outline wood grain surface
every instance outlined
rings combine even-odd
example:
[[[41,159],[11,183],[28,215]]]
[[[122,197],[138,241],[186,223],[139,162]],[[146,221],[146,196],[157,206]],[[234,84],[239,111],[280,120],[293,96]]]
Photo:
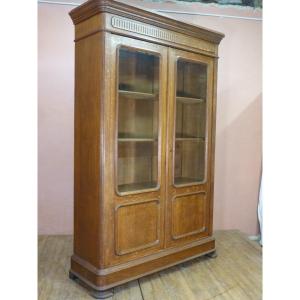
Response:
[[[71,267],[71,277],[80,279],[95,290],[103,291],[137,278],[214,251],[215,243],[212,233],[213,187],[213,158],[215,107],[215,73],[218,55],[218,45],[224,36],[220,33],[174,19],[113,0],[91,0],[69,12],[75,26],[75,117],[74,202],[74,246]],[[187,294],[179,297],[191,299],[194,292],[185,284]],[[171,273],[172,282],[178,277]],[[174,289],[179,285],[175,280]]]
[[[248,240],[246,236],[238,231],[233,230],[229,231],[219,231],[215,232],[218,254],[216,259],[201,257],[168,269],[122,285],[114,288],[114,296],[109,300],[206,300],[210,299],[219,300],[246,300],[251,299],[255,300],[262,299],[262,251],[260,246],[255,242]],[[38,278],[39,300],[66,300],[93,299],[84,288],[69,279],[68,274],[70,267],[70,257],[72,253],[73,236],[39,236],[39,259]]]

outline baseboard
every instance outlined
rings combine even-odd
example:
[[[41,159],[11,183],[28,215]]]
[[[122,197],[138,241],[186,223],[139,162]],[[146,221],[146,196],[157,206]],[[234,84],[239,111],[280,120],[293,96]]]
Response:
[[[178,264],[207,254],[215,251],[215,240],[210,240],[205,243],[189,248],[161,257],[136,265],[129,267],[126,269],[121,269],[112,273],[104,275],[98,275],[92,272],[72,258],[71,260],[71,273],[83,281],[93,289],[96,290],[103,291],[127,282],[173,266]],[[97,273],[99,274],[101,270]]]

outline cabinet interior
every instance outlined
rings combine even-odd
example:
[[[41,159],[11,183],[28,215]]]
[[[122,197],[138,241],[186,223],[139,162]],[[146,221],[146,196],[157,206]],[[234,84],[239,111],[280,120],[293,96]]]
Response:
[[[151,53],[142,52],[138,50],[124,48],[120,47],[119,52],[118,112],[118,148],[117,183],[119,192],[128,192],[136,190],[150,189],[157,186],[158,168],[158,128],[159,106],[159,57]],[[175,130],[174,184],[180,185],[203,181],[205,176],[206,122],[206,112],[207,66],[198,62],[189,61],[178,58],[176,68],[176,107]]]
[[[203,181],[205,173],[205,158],[206,136],[206,94],[207,76],[206,65],[179,59],[177,62],[177,76],[176,99],[175,138],[174,180],[174,184],[180,185]]]
[[[151,189],[157,187],[158,167],[158,115],[159,99],[158,95],[159,91],[159,58],[153,54],[125,48],[119,48],[119,72],[118,95],[118,161],[117,170],[118,192],[128,192],[138,190]]]

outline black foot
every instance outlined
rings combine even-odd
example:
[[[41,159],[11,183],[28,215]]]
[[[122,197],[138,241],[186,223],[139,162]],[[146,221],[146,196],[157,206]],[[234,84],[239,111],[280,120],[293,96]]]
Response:
[[[90,291],[90,295],[95,298],[98,299],[104,299],[109,298],[113,296],[113,289],[111,289],[109,290],[102,291],[92,290]]]
[[[77,278],[70,270],[69,272],[69,277],[70,279],[75,281]]]
[[[217,258],[217,256],[218,256],[216,251],[212,251],[214,252],[211,252],[205,255],[208,257],[211,258]]]

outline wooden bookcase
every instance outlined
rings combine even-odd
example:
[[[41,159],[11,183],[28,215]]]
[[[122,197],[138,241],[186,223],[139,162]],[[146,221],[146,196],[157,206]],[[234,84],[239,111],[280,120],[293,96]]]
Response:
[[[91,0],[71,11],[70,15],[75,25],[75,130],[74,207],[74,253],[71,259],[70,277],[89,287],[93,296],[103,298],[110,296],[110,289],[115,286],[199,256],[215,253],[215,241],[212,234],[216,97],[218,46],[224,35],[220,33],[172,19],[168,17],[112,0]]]

